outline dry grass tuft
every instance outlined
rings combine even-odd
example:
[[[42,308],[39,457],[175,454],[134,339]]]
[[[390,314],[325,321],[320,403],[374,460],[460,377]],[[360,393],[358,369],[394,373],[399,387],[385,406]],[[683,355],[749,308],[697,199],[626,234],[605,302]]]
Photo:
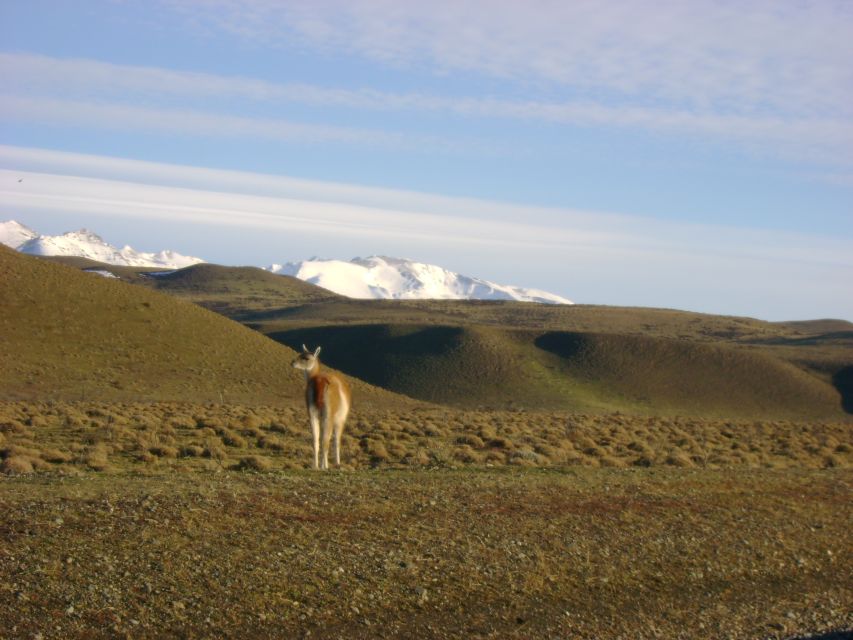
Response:
[[[22,455],[13,455],[3,459],[0,463],[0,472],[7,475],[22,475],[34,473],[33,459]]]
[[[658,467],[843,468],[853,466],[853,436],[848,423],[799,423],[784,421],[743,421],[635,416],[619,413],[601,415],[511,411],[457,411],[441,408],[424,408],[408,412],[359,410],[349,422],[342,441],[342,463],[350,469],[400,465],[449,467],[461,465],[539,467]],[[42,403],[0,402],[0,415],[5,426],[0,443],[0,456],[22,456],[32,461],[34,471],[71,468],[122,471],[141,464],[183,469],[225,468],[227,461],[260,454],[269,460],[272,469],[306,468],[313,458],[311,443],[301,407],[282,408],[170,403]],[[28,423],[41,425],[30,430]]]
[[[269,471],[272,467],[272,462],[267,457],[256,455],[250,455],[252,456],[247,456],[241,459],[237,467],[242,470],[261,471]]]

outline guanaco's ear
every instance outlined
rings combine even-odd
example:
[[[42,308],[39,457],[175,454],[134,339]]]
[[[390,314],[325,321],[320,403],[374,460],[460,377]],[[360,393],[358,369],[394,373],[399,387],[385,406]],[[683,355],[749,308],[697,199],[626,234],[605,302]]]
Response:
[[[316,350],[314,352],[314,357],[318,357],[320,353],[321,349],[321,348],[319,345]]]
[[[309,350],[303,342],[302,347],[303,353],[307,353],[311,352]]]

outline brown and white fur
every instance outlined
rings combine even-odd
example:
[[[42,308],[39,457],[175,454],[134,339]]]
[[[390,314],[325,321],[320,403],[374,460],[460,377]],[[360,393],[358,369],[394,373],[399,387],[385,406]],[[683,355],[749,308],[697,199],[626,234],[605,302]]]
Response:
[[[329,469],[328,459],[330,443],[333,431],[335,438],[335,464],[340,467],[340,457],[341,437],[351,404],[351,391],[345,380],[336,374],[322,372],[319,359],[320,347],[311,353],[303,343],[301,352],[293,362],[293,367],[304,371],[306,379],[306,402],[313,438],[314,468]],[[322,436],[322,467],[320,457],[321,434]]]

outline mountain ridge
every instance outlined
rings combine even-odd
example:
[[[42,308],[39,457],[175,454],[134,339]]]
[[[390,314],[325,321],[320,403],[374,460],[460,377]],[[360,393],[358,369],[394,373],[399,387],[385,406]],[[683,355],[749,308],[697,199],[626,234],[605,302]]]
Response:
[[[0,224],[0,242],[22,253],[39,256],[68,256],[81,257],[116,266],[151,267],[170,269],[176,269],[202,263],[207,261],[197,257],[184,255],[168,249],[157,252],[140,252],[127,245],[120,249],[108,243],[96,233],[84,228],[54,236],[40,234],[16,221],[12,220]]]
[[[350,298],[359,299],[388,299],[411,300],[419,299],[452,300],[508,300],[556,304],[574,304],[571,300],[543,290],[498,284],[490,281],[453,272],[438,266],[401,258],[385,256],[369,256],[365,258],[358,257],[345,261],[330,259],[316,259],[271,265],[266,269],[273,273],[292,276]]]
[[[270,265],[264,270],[274,274],[291,276],[334,293],[355,299],[498,300],[533,302],[547,304],[574,304],[569,299],[543,290],[500,284],[450,271],[439,266],[402,258],[383,256],[369,256],[348,261],[314,259]],[[82,229],[56,236],[42,235],[14,220],[0,223],[0,242],[27,255],[77,257],[115,266],[179,269],[208,261],[169,250],[152,253],[138,252],[128,245],[118,249],[90,230]]]

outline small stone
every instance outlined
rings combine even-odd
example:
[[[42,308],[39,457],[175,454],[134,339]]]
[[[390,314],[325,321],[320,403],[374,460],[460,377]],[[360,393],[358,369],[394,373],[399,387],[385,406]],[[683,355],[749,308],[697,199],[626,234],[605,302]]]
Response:
[[[73,605],[71,605],[65,610],[66,615],[73,615],[75,611],[75,609]]]

